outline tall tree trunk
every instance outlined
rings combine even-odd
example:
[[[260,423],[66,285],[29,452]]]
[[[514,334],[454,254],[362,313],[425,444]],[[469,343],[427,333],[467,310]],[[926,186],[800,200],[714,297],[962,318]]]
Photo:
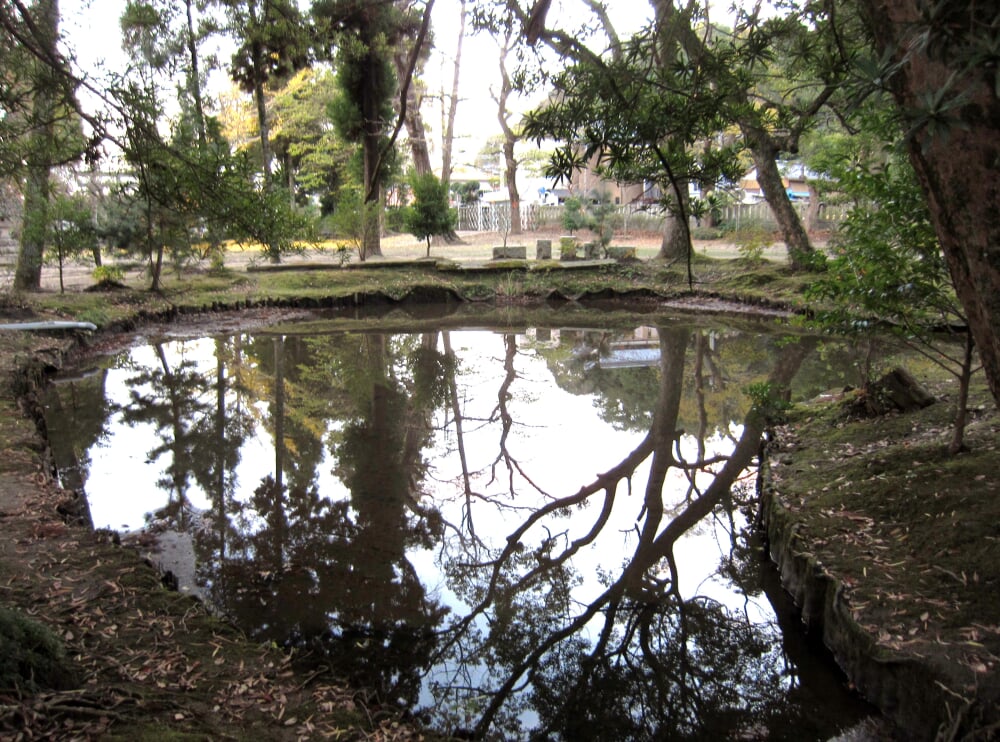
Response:
[[[195,123],[199,142],[203,147],[206,143],[207,139],[203,101],[201,91],[201,77],[199,57],[197,47],[197,38],[194,27],[193,8],[194,0],[184,0],[185,4],[187,33],[185,40],[190,64],[188,85],[192,98],[194,106]]]
[[[466,25],[467,15],[466,0],[460,0],[460,23],[455,55],[451,91],[448,101],[447,114],[443,127],[442,148],[442,159],[441,182],[447,191],[450,187],[450,179],[453,167],[452,161],[455,123],[459,99],[459,87],[462,51]]]
[[[510,114],[507,107],[508,100],[512,89],[512,84],[506,64],[507,57],[513,42],[512,33],[508,33],[501,45],[501,50],[499,62],[501,75],[501,87],[500,92],[496,99],[498,106],[498,119],[504,138],[502,148],[505,167],[504,177],[510,201],[510,235],[522,235],[520,211],[520,199],[516,181],[517,169],[517,163],[514,152],[517,137],[509,122]]]
[[[774,216],[785,243],[789,263],[792,268],[798,270],[808,267],[810,257],[815,251],[811,244],[807,233],[789,197],[776,160],[778,148],[770,139],[767,133],[753,127],[742,126],[743,132],[750,149],[757,172],[757,181]]]
[[[937,28],[926,23],[924,4],[915,0],[861,0],[879,53],[890,53],[897,72],[888,79],[897,103],[913,128],[908,144],[911,159],[928,202],[932,221],[982,362],[995,403],[1000,408],[1000,206],[1000,100],[997,95],[995,66],[982,63],[972,66],[968,60],[977,42],[988,43],[989,26],[982,16],[985,7],[970,0],[953,0],[947,4],[947,21]],[[967,35],[947,41],[954,28]],[[928,101],[938,101],[939,110],[929,110]],[[970,38],[978,32],[983,38]],[[962,104],[949,106],[953,100]]]
[[[34,91],[31,114],[33,129],[29,137],[24,195],[21,238],[13,285],[15,290],[29,291],[41,289],[41,273],[48,222],[48,209],[50,193],[50,169],[55,147],[54,119],[58,90],[57,72],[47,64],[36,61],[34,65]],[[35,7],[35,20],[45,47],[44,51],[52,59],[58,59],[57,41],[58,37],[59,13],[58,0],[39,0]]]
[[[267,119],[263,72],[255,71],[254,95],[258,124],[261,149],[262,169],[265,187],[270,186],[271,176],[271,166],[272,154],[269,136],[269,127]],[[254,58],[262,65],[263,61],[258,59],[259,51],[259,45],[254,45]],[[258,66],[257,70],[262,69]]]
[[[425,175],[433,172],[426,135],[426,129],[420,108],[422,101],[422,96],[418,96],[417,84],[410,84],[407,89],[404,120],[415,172],[419,175]],[[400,45],[392,56],[398,79],[402,79],[408,68],[408,49]]]
[[[362,252],[364,258],[382,255],[380,242],[381,230],[380,219],[381,189],[380,176],[381,160],[381,138],[383,122],[381,120],[376,92],[379,88],[377,78],[379,61],[370,48],[365,61],[365,74],[369,83],[364,94],[361,107],[364,124],[362,142],[363,164],[363,185],[364,193],[362,218],[363,222]]]

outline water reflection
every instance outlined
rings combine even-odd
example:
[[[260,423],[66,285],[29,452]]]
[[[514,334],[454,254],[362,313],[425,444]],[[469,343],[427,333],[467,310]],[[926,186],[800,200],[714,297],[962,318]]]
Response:
[[[438,331],[409,334],[286,331],[153,345],[120,355],[105,374],[57,386],[52,409],[71,410],[79,399],[106,415],[97,438],[77,442],[96,525],[139,527],[108,480],[133,467],[156,470],[155,484],[137,491],[150,527],[190,538],[201,595],[257,638],[322,651],[339,673],[391,702],[417,709],[439,727],[494,738],[637,739],[749,737],[820,739],[864,713],[832,678],[817,669],[821,700],[783,646],[759,579],[759,564],[743,538],[748,472],[759,447],[767,407],[791,394],[794,385],[828,388],[830,350],[814,354],[815,341],[670,324],[622,333],[592,329],[504,332]]]

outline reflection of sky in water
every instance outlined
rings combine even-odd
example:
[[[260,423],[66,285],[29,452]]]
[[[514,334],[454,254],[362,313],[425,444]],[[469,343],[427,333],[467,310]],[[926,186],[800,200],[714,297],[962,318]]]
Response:
[[[504,376],[504,336],[491,331],[450,332],[451,344],[458,360],[457,386],[463,419],[463,436],[473,497],[468,512],[452,412],[446,405],[433,411],[431,440],[422,452],[428,471],[420,486],[425,498],[450,526],[432,549],[412,547],[405,553],[427,592],[461,616],[470,608],[449,584],[441,560],[460,558],[463,550],[456,528],[468,536],[470,524],[492,554],[502,550],[509,536],[532,512],[553,498],[570,496],[622,461],[641,443],[647,431],[625,430],[600,418],[600,400],[596,394],[573,393],[557,385],[547,359],[523,336],[517,336],[516,373],[506,405],[513,420],[506,446],[516,465],[512,497],[509,473],[503,459],[498,462],[501,426],[493,417]],[[131,531],[145,525],[149,515],[167,505],[170,494],[156,485],[158,480],[169,480],[170,451],[150,461],[147,454],[164,443],[151,422],[127,427],[117,413],[108,421],[108,437],[91,450],[86,489],[95,526]],[[770,634],[777,634],[770,605],[762,595],[745,596],[715,572],[730,548],[729,523],[709,516],[693,528],[674,546],[682,597],[705,596],[745,616]],[[582,605],[591,602],[606,589],[599,575],[610,573],[614,580],[636,549],[649,463],[648,456],[631,477],[631,493],[626,480],[619,483],[610,519],[594,542],[573,556],[572,570],[583,579],[572,590],[572,599]],[[241,447],[235,472],[235,500],[246,503],[263,478],[274,473],[275,455],[272,433],[263,423],[274,404],[267,398],[251,402],[256,417],[252,433]],[[550,517],[534,526],[521,540],[532,550],[549,533],[560,536],[557,553],[591,528],[604,501],[600,491],[569,517]],[[163,346],[167,363],[174,372],[186,361],[207,381],[200,402],[215,405],[216,340],[172,341]],[[104,395],[112,406],[128,406],[132,392],[148,395],[150,388],[127,388],[138,368],[159,369],[162,362],[151,347],[133,348],[126,361],[107,373]],[[325,439],[314,480],[321,496],[333,501],[349,501],[350,493],[333,472],[339,468]],[[703,442],[706,457],[729,454],[742,430],[737,420],[709,420],[709,434]],[[661,529],[682,506],[689,482],[681,470],[671,469],[663,490],[664,516]],[[194,510],[211,510],[212,500],[191,477],[185,496]],[[697,458],[697,440],[685,434],[678,443],[685,460]],[[253,532],[262,527],[261,515],[244,512],[241,526]],[[644,400],[651,411],[657,400],[658,386],[652,383]],[[326,420],[319,425],[327,434],[342,427],[341,421]],[[257,392],[273,395],[273,377],[265,373],[266,384]],[[457,669],[441,665],[432,673],[441,679]],[[456,670],[475,678],[481,674],[471,666]],[[584,635],[599,630],[597,615]],[[227,394],[231,402],[237,396],[230,384]],[[698,483],[703,490],[709,481],[703,474]],[[421,701],[431,702],[425,685]],[[476,623],[485,630],[487,621],[481,616]],[[736,527],[744,525],[737,512]]]
[[[556,385],[545,359],[518,338],[517,372],[508,406],[514,421],[507,444],[511,455],[541,491],[556,498],[569,495],[621,461],[643,439],[644,431],[620,431],[598,417],[594,395],[570,393]],[[497,403],[496,393],[504,376],[502,335],[489,332],[452,332],[450,341],[459,361],[459,386],[465,420],[464,441],[474,491],[486,497],[473,499],[472,519],[477,535],[498,549],[527,512],[547,500],[516,474],[517,499],[509,498],[508,474],[502,462],[496,464],[496,478],[491,470],[498,454],[499,424],[486,424]],[[117,416],[111,421],[109,438],[93,449],[86,487],[95,526],[134,531],[147,523],[147,517],[167,504],[169,494],[156,486],[156,480],[167,477],[169,451],[150,461],[146,455],[162,442],[153,424],[124,425]],[[575,590],[575,598],[587,602],[603,589],[593,578],[599,570],[614,571],[634,549],[648,461],[635,472],[631,494],[621,482],[612,516],[597,542],[575,555],[574,566],[588,578]],[[726,532],[710,519],[697,525],[675,546],[684,597],[704,594],[732,608],[742,608],[746,599],[712,576],[719,563],[720,549],[728,549]],[[430,470],[424,486],[447,522],[461,523],[465,504],[453,428],[442,430],[446,420],[439,412],[433,422],[436,434],[425,454]],[[263,477],[274,472],[273,438],[258,419],[255,433],[244,442],[236,472],[236,498],[242,501]],[[137,367],[157,368],[161,363],[149,345],[131,349],[128,366],[110,370],[106,383],[106,396],[113,405],[128,405],[131,393],[149,393],[148,387],[127,387]],[[174,370],[183,362],[193,363],[210,380],[216,372],[214,339],[175,341],[165,346],[167,360]],[[412,550],[408,555],[429,590],[453,608],[461,610],[461,601],[448,590],[436,563],[436,551]],[[317,469],[320,494],[333,500],[350,496],[333,472],[334,466],[327,448]],[[683,473],[674,469],[669,475],[664,498],[666,506],[679,505],[688,483]],[[209,510],[212,499],[192,480],[186,494],[194,509]],[[717,432],[705,441],[707,455],[730,453],[732,441]],[[681,451],[687,459],[695,458],[697,442],[689,434],[681,439]],[[586,528],[600,498],[593,495],[581,515]],[[751,601],[760,610],[750,617],[770,621],[770,607]],[[553,532],[567,528],[571,520],[559,519],[550,527]],[[256,404],[261,417],[267,413],[267,400]],[[490,497],[511,507],[495,508]],[[741,429],[735,424],[730,434],[738,437]]]

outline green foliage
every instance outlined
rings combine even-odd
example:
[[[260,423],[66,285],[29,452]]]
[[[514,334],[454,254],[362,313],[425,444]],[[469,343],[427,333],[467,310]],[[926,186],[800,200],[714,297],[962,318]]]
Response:
[[[479,182],[472,181],[457,183],[451,183],[450,188],[451,192],[457,195],[462,204],[470,204],[475,203],[480,199],[481,191]]]
[[[742,231],[737,240],[737,249],[742,258],[751,263],[758,264],[762,261],[764,250],[773,244],[773,240],[771,234],[766,230],[762,228]]]
[[[360,186],[347,186],[340,189],[332,211],[327,220],[335,238],[344,241],[356,250],[360,259],[364,259],[364,242],[365,232],[371,220],[366,219],[366,209],[372,209],[376,207],[364,202],[363,196]]]
[[[745,392],[752,402],[753,408],[757,413],[762,415],[770,424],[776,424],[782,421],[792,405],[787,398],[787,390],[768,382],[753,382],[746,387]]]
[[[427,253],[429,257],[431,237],[449,234],[454,228],[457,218],[456,212],[450,208],[447,189],[432,172],[420,175],[412,174],[410,180],[414,198],[413,204],[405,209],[403,217],[406,229],[417,238],[426,240]]]
[[[113,265],[103,265],[95,267],[92,273],[93,280],[98,283],[116,283],[121,282],[124,278],[124,271],[121,267]]]
[[[47,627],[11,609],[0,605],[0,689],[31,693],[44,689],[66,690],[76,685],[75,672],[58,637]]]
[[[401,233],[406,231],[405,217],[406,211],[406,207],[392,207],[385,209],[384,216],[385,231],[391,233]]]
[[[256,166],[245,153],[232,154],[212,121],[209,127],[210,140],[200,142],[189,118],[175,121],[169,141],[162,137],[156,122],[160,111],[153,91],[129,84],[118,93],[131,107],[124,155],[136,174],[135,181],[124,181],[117,194],[119,203],[102,229],[119,246],[140,251],[151,264],[153,288],[157,287],[159,263],[165,250],[176,266],[197,255],[195,246],[207,234],[260,243],[269,259],[277,261],[283,253],[297,249],[297,241],[310,238],[310,221],[290,205],[287,193],[259,180]]]
[[[722,178],[736,179],[742,168],[736,156],[740,148],[736,142],[707,150],[693,145],[703,140],[716,137],[729,123],[722,115],[720,90],[709,95],[701,87],[709,83],[678,55],[676,63],[650,64],[650,59],[672,59],[677,49],[661,49],[662,39],[652,30],[643,31],[623,43],[619,54],[607,58],[577,52],[575,61],[552,79],[556,92],[545,106],[529,113],[525,118],[524,137],[538,140],[553,139],[562,143],[553,153],[545,175],[564,180],[595,163],[597,173],[614,181],[657,183],[664,193],[670,190],[674,181],[696,180],[714,182]]]
[[[561,218],[562,227],[571,234],[582,229],[589,229],[597,239],[601,251],[605,252],[614,235],[614,222],[617,217],[616,209],[606,194],[595,194],[587,199],[586,206],[584,200],[578,197],[570,197],[564,202]]]
[[[57,262],[61,289],[63,289],[63,270],[65,262],[95,248],[97,239],[90,206],[84,197],[78,194],[72,195],[59,194],[50,201],[48,212],[48,259]]]
[[[336,189],[350,177],[349,168],[353,148],[342,140],[330,126],[328,108],[335,99],[338,91],[335,75],[329,70],[305,68],[292,77],[280,90],[275,91],[272,106],[276,118],[271,130],[271,139],[281,163],[282,177],[276,179],[293,185],[297,203],[304,204],[308,196],[323,196]]]
[[[258,4],[248,4],[239,0],[222,0],[221,5],[225,8],[233,34],[240,44],[232,56],[230,68],[231,77],[246,92],[254,92],[256,87],[274,79],[286,79],[307,64],[309,52],[309,25],[305,22],[295,3],[288,0],[263,0]]]
[[[815,320],[826,329],[850,332],[867,332],[877,320],[908,336],[923,335],[935,328],[964,323],[929,216],[928,209],[907,159],[890,154],[883,162],[849,163],[835,173],[841,188],[857,202],[831,243],[832,256],[827,262],[827,272],[807,291],[807,298],[817,303]]]
[[[589,211],[588,227],[597,239],[604,253],[613,238],[614,230],[611,219],[616,213],[615,207],[607,193],[602,193],[592,201]]]
[[[825,330],[871,337],[877,332],[891,332],[960,380],[953,439],[948,448],[952,454],[962,450],[969,379],[973,371],[973,348],[964,311],[956,296],[930,217],[929,209],[908,158],[890,145],[892,135],[899,136],[900,127],[893,117],[874,107],[860,114],[870,136],[841,140],[824,161],[840,188],[855,203],[831,244],[833,256],[827,261],[825,274],[807,289],[806,298],[813,303],[813,323]],[[962,336],[956,345],[954,335]]]
[[[561,236],[559,242],[560,260],[569,260],[576,259],[577,255],[578,245],[576,238],[569,236]]]
[[[564,229],[571,234],[579,230],[587,227],[587,216],[583,208],[583,204],[581,199],[577,197],[571,197],[566,199],[563,205],[562,217],[561,222]]]

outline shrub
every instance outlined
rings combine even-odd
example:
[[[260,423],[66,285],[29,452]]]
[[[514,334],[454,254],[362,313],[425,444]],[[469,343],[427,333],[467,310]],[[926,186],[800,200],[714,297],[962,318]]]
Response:
[[[113,265],[103,265],[95,267],[92,275],[96,283],[120,283],[124,278],[124,271],[121,267]]]
[[[58,637],[48,628],[16,611],[0,606],[0,689],[11,689],[28,692],[33,692],[43,689],[69,689],[77,684],[74,670],[66,656],[65,649]]]

